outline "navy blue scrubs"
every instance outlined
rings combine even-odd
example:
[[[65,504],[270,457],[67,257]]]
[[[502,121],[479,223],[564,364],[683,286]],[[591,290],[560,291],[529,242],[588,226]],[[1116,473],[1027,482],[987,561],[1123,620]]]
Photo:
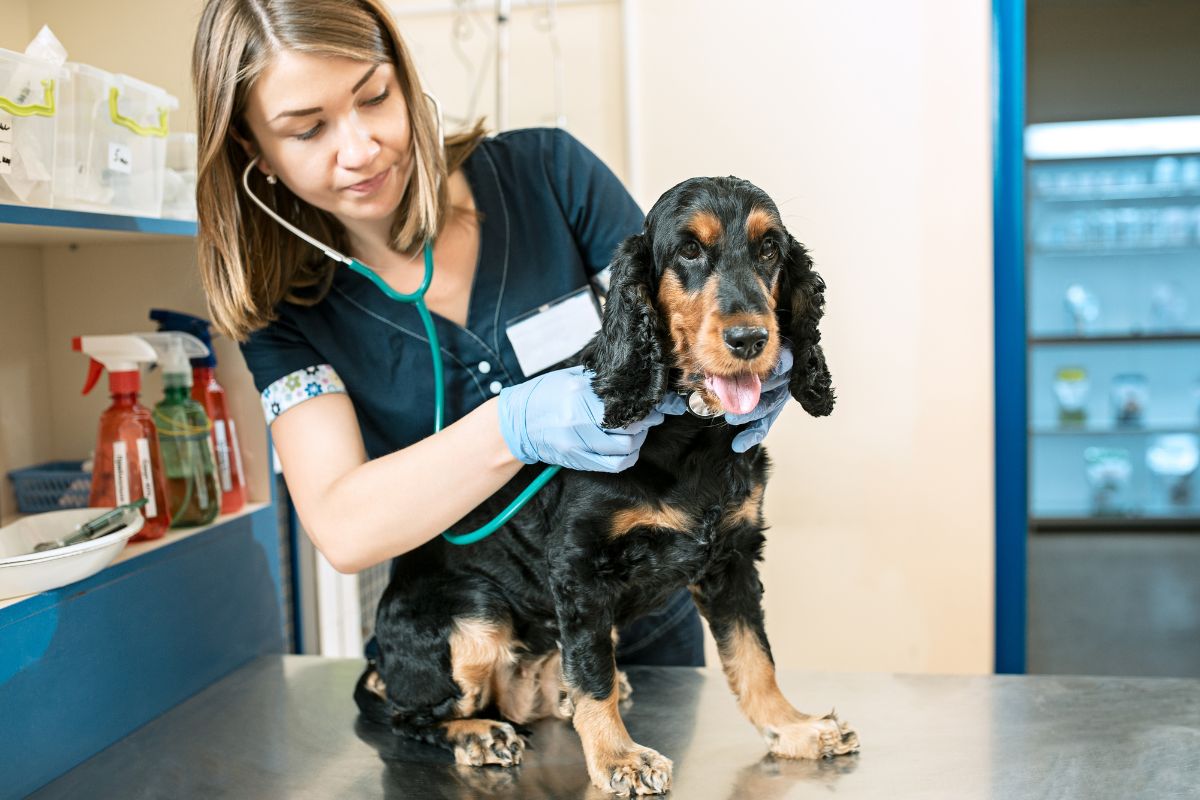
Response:
[[[506,334],[508,322],[589,285],[606,266],[620,241],[642,229],[643,215],[619,181],[594,154],[568,134],[555,128],[511,131],[483,140],[462,166],[480,216],[480,245],[465,327],[433,314],[445,366],[445,425],[449,425],[506,387],[526,380]],[[251,335],[241,349],[261,394],[268,421],[305,399],[344,390],[353,402],[368,457],[377,458],[408,446],[433,433],[434,385],[427,339],[415,305],[390,300],[366,278],[350,270],[338,268],[328,295],[313,307],[280,303],[277,320]],[[617,660],[632,664],[703,665],[701,625],[688,592],[681,591],[662,609],[622,629]]]

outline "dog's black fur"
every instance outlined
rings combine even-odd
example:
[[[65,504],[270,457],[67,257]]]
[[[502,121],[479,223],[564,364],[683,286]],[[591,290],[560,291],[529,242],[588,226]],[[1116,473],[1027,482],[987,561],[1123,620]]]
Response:
[[[437,538],[397,560],[393,577],[379,605],[376,632],[382,656],[375,668],[386,687],[386,700],[360,683],[355,695],[365,716],[391,725],[396,732],[453,749],[459,745],[437,725],[455,716],[464,691],[453,679],[449,638],[455,619],[489,620],[510,627],[520,658],[561,651],[565,684],[577,697],[609,698],[616,681],[612,629],[660,606],[679,588],[689,586],[724,652],[736,624],[754,633],[769,661],[757,567],[764,541],[760,500],[770,467],[761,445],[739,455],[730,448],[738,427],[689,415],[671,416],[650,431],[636,465],[620,474],[562,471],[503,530],[476,544],[460,548]],[[595,375],[593,387],[606,406],[605,425],[613,428],[644,418],[668,391],[701,387],[703,377],[693,369],[697,355],[678,335],[690,318],[673,318],[662,306],[670,297],[700,297],[707,286],[714,320],[775,316],[777,337],[793,349],[794,363],[789,393],[813,416],[829,415],[835,399],[818,332],[826,288],[803,246],[785,231],[773,201],[754,185],[733,177],[690,179],[664,194],[649,212],[643,233],[627,238],[614,256],[602,329],[579,358]],[[614,532],[614,521],[623,510],[670,508],[694,522],[684,530],[642,525]],[[455,527],[466,531],[486,522],[541,471],[527,468],[502,491]],[[754,369],[764,375],[774,362],[780,341],[772,341]],[[719,221],[719,236],[702,226],[697,237],[696,215]],[[749,236],[746,222],[757,209],[759,224]]]

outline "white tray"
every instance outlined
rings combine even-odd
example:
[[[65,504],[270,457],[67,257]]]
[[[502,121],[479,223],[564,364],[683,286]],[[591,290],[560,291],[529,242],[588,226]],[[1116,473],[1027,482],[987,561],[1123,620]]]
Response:
[[[133,523],[117,531],[94,540],[42,552],[34,552],[37,544],[64,538],[72,533],[77,526],[100,515],[107,508],[84,508],[49,512],[32,515],[0,529],[0,600],[55,589],[93,575],[113,561],[129,539],[141,530],[144,520],[139,513]]]

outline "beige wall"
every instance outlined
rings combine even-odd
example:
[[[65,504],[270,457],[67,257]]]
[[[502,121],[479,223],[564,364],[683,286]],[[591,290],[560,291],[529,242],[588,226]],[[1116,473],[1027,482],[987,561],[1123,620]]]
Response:
[[[986,0],[932,0],[843,4],[766,0],[736,5],[715,0],[634,1],[637,149],[626,153],[620,6],[612,1],[560,9],[569,128],[625,177],[630,156],[640,180],[634,194],[645,207],[674,182],[694,174],[737,174],[755,181],[776,198],[792,231],[809,245],[829,287],[825,345],[841,399],[833,417],[817,422],[790,408],[769,440],[777,470],[766,501],[770,530],[765,575],[769,627],[780,665],[828,669],[982,672],[990,670],[992,631],[992,396],[988,29],[990,5]],[[85,323],[114,330],[137,322],[150,295],[200,310],[187,245],[45,247],[46,341],[55,343]],[[113,36],[129,46],[95,50],[101,66],[151,77],[178,93],[187,107],[187,59],[199,0],[155,4],[128,0],[98,6],[71,0],[37,0],[28,4],[30,28],[48,18],[75,58],[88,59],[97,36]],[[532,25],[532,11],[514,14],[513,125],[542,124],[552,108],[549,45]],[[446,101],[448,114],[465,110],[466,73],[449,48],[450,18],[401,18],[428,85]],[[80,377],[70,355],[48,348],[47,403],[64,404]],[[146,286],[145,296],[101,316],[97,302],[110,275]],[[77,447],[98,410],[89,407],[55,433],[53,449]],[[479,110],[491,115],[491,78],[487,78]]]
[[[777,1],[742,4],[736,14],[721,0],[660,0],[638,4],[641,139],[643,204],[682,178],[699,174],[733,174],[752,180],[774,196],[791,231],[809,246],[828,287],[824,345],[840,398],[833,416],[817,421],[790,407],[767,442],[777,466],[767,494],[768,544],[764,569],[768,622],[777,661],[788,667],[981,673],[991,669],[993,610],[992,294],[989,92],[989,4],[986,0],[844,3]]]

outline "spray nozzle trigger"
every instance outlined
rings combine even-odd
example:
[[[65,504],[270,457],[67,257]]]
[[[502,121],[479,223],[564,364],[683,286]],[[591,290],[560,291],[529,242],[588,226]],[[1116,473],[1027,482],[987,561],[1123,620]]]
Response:
[[[89,368],[85,384],[81,393],[85,395],[89,393],[98,381],[104,370],[104,365],[94,358],[90,360]]]

